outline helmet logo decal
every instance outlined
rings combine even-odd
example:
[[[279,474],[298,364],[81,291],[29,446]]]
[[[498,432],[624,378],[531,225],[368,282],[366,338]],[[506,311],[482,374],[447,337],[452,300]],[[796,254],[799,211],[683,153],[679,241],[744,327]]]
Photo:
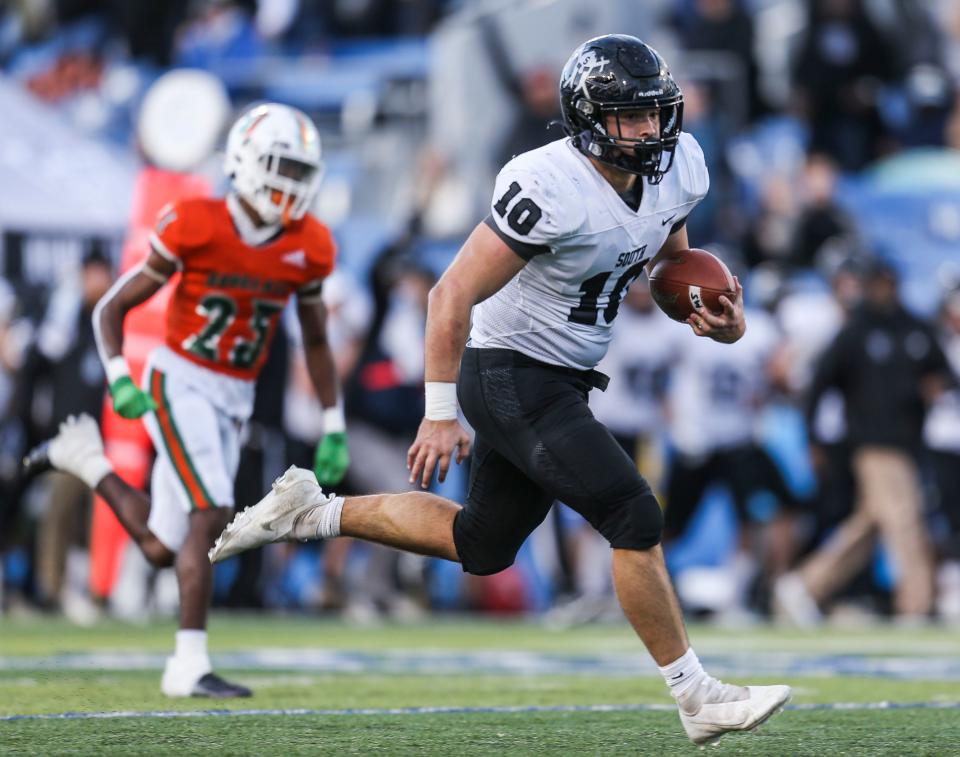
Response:
[[[252,112],[250,115],[250,123],[244,127],[244,132],[245,136],[249,136],[260,122],[268,115],[268,111],[264,109],[259,113]]]
[[[310,144],[312,135],[310,133],[307,125],[304,119],[300,114],[296,114],[296,118],[299,126],[299,135],[302,147],[307,148]]]
[[[598,56],[593,49],[587,49],[580,54],[574,66],[570,68],[561,83],[564,86],[571,86],[575,88],[582,88],[585,94],[588,94],[585,85],[588,78],[595,73],[602,73],[610,62],[608,58]]]

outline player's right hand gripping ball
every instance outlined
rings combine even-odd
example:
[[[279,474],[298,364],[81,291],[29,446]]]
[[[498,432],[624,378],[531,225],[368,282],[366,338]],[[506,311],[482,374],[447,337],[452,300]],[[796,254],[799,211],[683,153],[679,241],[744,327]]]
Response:
[[[114,410],[123,417],[129,419],[136,419],[149,412],[157,409],[157,404],[150,396],[137,387],[129,376],[121,376],[110,387]]]
[[[320,486],[332,486],[338,484],[345,474],[350,462],[346,432],[335,432],[324,435],[316,450],[314,464],[314,471]]]

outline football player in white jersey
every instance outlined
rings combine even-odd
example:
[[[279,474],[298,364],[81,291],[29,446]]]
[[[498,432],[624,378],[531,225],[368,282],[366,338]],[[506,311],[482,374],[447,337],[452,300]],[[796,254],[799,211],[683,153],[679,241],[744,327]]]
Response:
[[[630,458],[588,408],[587,393],[607,381],[594,367],[604,354],[621,301],[631,283],[661,255],[689,247],[684,219],[708,191],[708,175],[697,141],[682,132],[683,96],[661,56],[638,38],[610,34],[585,42],[572,54],[561,75],[560,98],[567,137],[514,158],[498,175],[489,217],[475,229],[431,293],[425,340],[426,413],[408,456],[411,478],[427,489],[436,467],[443,481],[453,457],[462,462],[470,451],[470,438],[458,422],[458,403],[476,432],[466,505],[423,492],[345,498],[322,494],[311,471],[290,469],[262,501],[233,520],[210,553],[213,562],[269,541],[348,535],[458,562],[471,574],[491,574],[509,567],[521,545],[558,499],[580,512],[613,547],[613,580],[623,611],[659,666],[679,705],[682,724],[694,743],[712,742],[727,732],[751,730],[781,708],[791,693],[787,686],[743,687],[724,684],[705,673],[690,645],[659,545],[662,526],[661,508]],[[734,299],[723,298],[723,313],[698,312],[689,319],[695,335],[733,343],[746,331],[739,285]]]
[[[758,441],[763,408],[773,393],[772,364],[784,339],[772,317],[762,309],[746,310],[751,326],[745,337],[730,347],[705,340],[693,340],[674,367],[669,394],[669,428],[673,451],[665,491],[666,501],[664,539],[667,547],[686,531],[709,485],[716,483],[726,484],[732,496],[741,530],[739,547],[725,567],[733,586],[733,602],[726,603],[719,614],[728,619],[747,616],[748,592],[758,570],[754,535],[764,541],[765,577],[773,579],[785,572],[794,552],[791,539],[792,515],[798,503],[773,459]],[[754,494],[769,493],[776,508],[759,518],[750,505]]]

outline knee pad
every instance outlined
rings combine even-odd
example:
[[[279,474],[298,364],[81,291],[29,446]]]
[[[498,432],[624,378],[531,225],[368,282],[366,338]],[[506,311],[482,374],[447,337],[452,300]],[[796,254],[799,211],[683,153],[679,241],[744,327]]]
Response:
[[[464,572],[480,576],[495,574],[511,566],[522,543],[518,541],[505,531],[489,525],[485,527],[467,507],[459,511],[455,517],[453,528],[454,543]]]
[[[661,539],[664,522],[662,509],[650,490],[647,488],[617,502],[606,511],[595,526],[600,533],[607,539],[612,548],[625,549],[646,550],[658,544]]]

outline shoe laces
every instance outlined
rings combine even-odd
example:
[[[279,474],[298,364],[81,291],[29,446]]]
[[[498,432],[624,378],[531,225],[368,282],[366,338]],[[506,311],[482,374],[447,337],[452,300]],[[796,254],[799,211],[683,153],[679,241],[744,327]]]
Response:
[[[738,685],[725,683],[719,679],[707,675],[705,679],[701,684],[701,701],[705,704],[724,703],[729,702],[738,701],[748,698],[749,694],[746,688]]]

